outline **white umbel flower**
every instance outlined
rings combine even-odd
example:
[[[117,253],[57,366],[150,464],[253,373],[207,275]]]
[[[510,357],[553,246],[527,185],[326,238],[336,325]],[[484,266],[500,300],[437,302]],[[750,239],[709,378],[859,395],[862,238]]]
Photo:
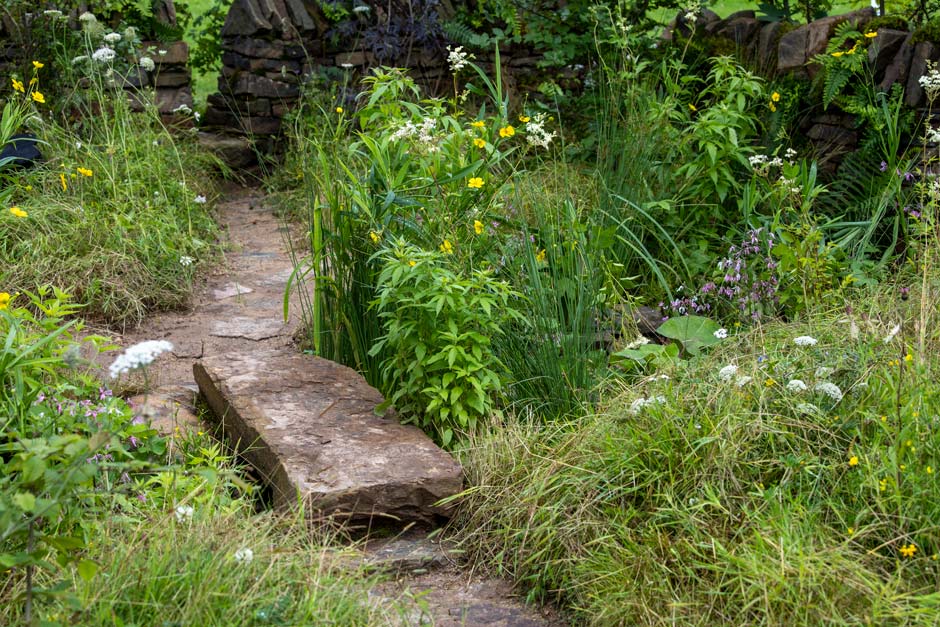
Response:
[[[806,391],[808,387],[805,382],[799,379],[794,379],[787,382],[786,389],[790,392],[797,393],[801,393]]]
[[[736,376],[738,369],[736,365],[732,364],[725,366],[718,371],[718,378],[723,382],[727,382],[732,380]]]
[[[155,67],[155,63],[152,58],[146,56],[139,58],[139,64],[142,69],[149,72],[154,71]]]
[[[839,387],[835,384],[827,381],[817,383],[814,387],[814,390],[827,396],[836,402],[841,401],[843,397],[843,393]]]
[[[462,46],[452,49],[448,45],[448,62],[453,73],[456,73],[460,71],[468,64],[470,60],[474,58],[472,54],[464,51]]]
[[[636,415],[646,407],[659,404],[663,404],[667,401],[663,395],[647,398],[639,398],[633,401],[628,412],[632,415]]]
[[[796,345],[802,347],[811,346],[815,346],[818,342],[816,339],[810,336],[798,336],[793,340]]]
[[[112,45],[116,44],[122,40],[122,34],[114,32],[110,32],[103,36],[103,40],[107,43]]]
[[[162,353],[172,351],[173,346],[170,342],[163,340],[149,340],[134,345],[128,348],[114,360],[109,369],[111,378],[115,378],[132,370],[144,367],[150,364]]]
[[[92,59],[98,62],[102,63],[106,63],[112,61],[116,57],[116,53],[111,47],[104,46],[96,50],[92,55]]]
[[[735,381],[736,387],[741,388],[753,381],[753,377],[745,375],[737,377]]]
[[[236,563],[243,564],[250,564],[253,560],[253,553],[252,549],[247,547],[243,547],[238,550],[234,553],[233,558]]]
[[[194,198],[193,202],[196,204],[206,204],[207,200],[207,198],[203,195],[198,195]]]
[[[175,508],[175,514],[177,522],[182,523],[191,521],[194,513],[194,508],[189,505],[180,505]]]
[[[728,330],[725,328],[718,328],[720,329],[716,330],[713,334],[715,338],[720,339],[726,339],[728,336]]]

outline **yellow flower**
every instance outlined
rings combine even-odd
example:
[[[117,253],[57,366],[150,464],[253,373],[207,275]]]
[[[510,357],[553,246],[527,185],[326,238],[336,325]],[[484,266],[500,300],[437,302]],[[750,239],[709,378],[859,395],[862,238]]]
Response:
[[[849,535],[853,535],[855,531],[856,530],[852,527],[849,527],[847,530],[847,534]]]
[[[905,355],[904,360],[905,362],[909,363],[913,361],[913,357],[911,353],[909,353]]]
[[[771,100],[774,102],[779,102],[781,97],[779,93],[775,91],[776,92],[773,92],[771,96]]]
[[[25,88],[23,83],[15,78],[12,78],[12,85],[14,90],[25,93]]]
[[[369,235],[372,242],[378,244],[381,238],[379,234],[374,231],[370,231]]]
[[[894,360],[890,360],[888,363],[888,365],[892,367],[901,365],[900,364],[900,361],[896,359]]]
[[[28,192],[33,190],[31,189],[33,189],[31,185],[26,185],[24,189]]]
[[[697,112],[697,109],[694,104],[690,103],[689,102],[688,107],[691,112]]]
[[[902,557],[909,558],[913,557],[917,550],[916,544],[912,543],[911,544],[903,546],[899,549],[899,551]]]
[[[500,128],[499,133],[500,137],[506,138],[514,136],[515,130],[511,125],[507,125],[507,126]]]
[[[473,177],[468,180],[467,186],[469,188],[476,189],[480,189],[484,184],[483,178],[479,177]]]
[[[838,58],[842,56],[843,56],[844,52],[840,51],[839,51],[832,53],[830,56]]]
[[[81,167],[79,167],[76,169],[78,173],[86,177],[92,177],[93,175],[93,171],[89,169]]]
[[[768,105],[768,106],[771,111],[772,112],[776,112],[777,109],[774,103],[772,102],[771,101]]]
[[[524,123],[528,123],[530,121],[530,117],[523,114],[521,114],[518,118],[520,122]]]
[[[881,492],[886,491],[887,484],[887,480],[882,478],[879,482],[879,488]]]
[[[5,292],[0,292],[0,310],[4,310],[7,309],[12,298],[10,294]]]
[[[849,462],[848,462],[850,466],[857,466],[859,463],[859,458],[854,455],[850,457]]]
[[[408,264],[410,267],[414,267],[416,265],[416,261],[412,260],[410,260],[409,259]]]
[[[45,104],[45,100],[44,96],[41,92],[37,91],[34,91],[31,95],[32,99],[36,102],[41,104]]]
[[[483,233],[485,229],[484,225],[481,221],[477,220],[475,220],[473,224],[473,226],[474,230],[477,235],[483,234]]]
[[[445,254],[453,254],[453,245],[449,240],[445,239],[439,247],[440,251]]]
[[[28,216],[27,212],[18,207],[14,206],[9,209],[10,213],[19,218],[24,218]]]
[[[476,138],[473,140],[473,144],[478,148],[485,148],[486,144],[485,140],[481,138]]]
[[[38,82],[38,78],[34,77],[32,77],[29,81],[29,83],[28,83],[30,86],[37,85],[39,81]]]
[[[44,67],[44,63],[33,60],[32,63],[33,66],[36,70],[40,69]]]
[[[776,381],[772,378],[767,378],[765,382],[765,386],[769,388],[776,384]]]
[[[546,250],[544,249],[540,249],[542,250],[537,251],[535,256],[535,260],[539,263],[545,263],[546,259]]]
[[[933,474],[933,471],[932,466],[927,465],[926,470],[927,474]]]
[[[68,188],[66,180],[66,177],[64,173],[60,173],[60,181],[63,191],[67,191]]]
[[[344,111],[345,110],[341,107],[336,107],[335,111],[337,112],[335,113],[342,114]]]
[[[471,126],[475,128],[483,128],[486,124],[482,121],[478,120],[471,123]]]

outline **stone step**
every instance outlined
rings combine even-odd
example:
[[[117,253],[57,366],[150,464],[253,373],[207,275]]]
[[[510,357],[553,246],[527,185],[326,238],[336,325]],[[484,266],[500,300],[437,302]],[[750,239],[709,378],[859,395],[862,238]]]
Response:
[[[449,515],[449,509],[436,505],[438,500],[458,493],[462,487],[462,470],[459,464],[418,429],[375,414],[375,407],[383,401],[382,395],[353,370],[331,361],[284,349],[270,349],[209,357],[193,365],[195,379],[227,438],[246,461],[255,467],[273,490],[275,506],[293,506],[302,502],[311,514],[393,524],[411,522],[435,524]]]

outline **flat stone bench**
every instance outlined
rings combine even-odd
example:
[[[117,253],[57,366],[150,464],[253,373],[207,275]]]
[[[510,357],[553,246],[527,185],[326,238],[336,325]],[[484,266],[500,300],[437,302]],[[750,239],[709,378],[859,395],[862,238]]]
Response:
[[[408,522],[435,523],[440,517],[448,517],[448,509],[435,504],[441,499],[459,493],[462,488],[462,468],[452,457],[433,443],[421,430],[375,414],[375,408],[384,397],[352,369],[330,361],[284,349],[270,349],[241,354],[226,354],[206,358],[194,364],[195,379],[227,438],[246,461],[256,468],[273,490],[275,506],[295,506],[302,503],[312,514],[353,519],[384,519],[389,523]]]

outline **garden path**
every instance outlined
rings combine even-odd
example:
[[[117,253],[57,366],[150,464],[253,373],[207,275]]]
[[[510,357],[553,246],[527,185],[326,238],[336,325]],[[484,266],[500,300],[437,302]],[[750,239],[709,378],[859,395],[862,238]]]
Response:
[[[225,189],[221,201],[217,204],[218,218],[226,236],[225,261],[197,285],[189,311],[155,314],[137,328],[126,331],[118,340],[124,347],[143,340],[163,339],[174,343],[172,356],[161,358],[150,371],[148,406],[152,408],[155,426],[171,435],[176,428],[202,429],[195,407],[197,389],[193,377],[193,365],[197,360],[232,353],[251,354],[260,350],[291,346],[301,325],[299,304],[293,295],[288,320],[283,319],[283,294],[293,268],[287,245],[287,227],[276,217],[261,191],[232,186]],[[446,551],[424,531],[412,531],[396,538],[378,538],[364,542],[361,559],[392,574],[388,581],[370,593],[375,603],[385,603],[396,598],[410,608],[402,623],[408,625],[430,624],[446,626],[538,627],[564,625],[560,619],[528,608],[513,595],[510,585],[504,580],[480,577],[462,567],[451,552]]]

